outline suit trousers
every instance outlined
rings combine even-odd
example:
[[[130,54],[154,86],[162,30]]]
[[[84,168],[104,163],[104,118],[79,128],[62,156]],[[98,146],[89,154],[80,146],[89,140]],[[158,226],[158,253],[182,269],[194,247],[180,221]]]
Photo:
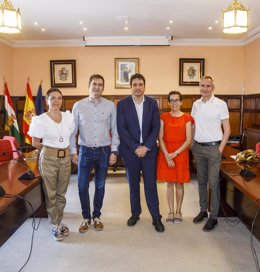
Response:
[[[159,211],[159,204],[157,188],[156,179],[156,157],[154,158],[148,157],[147,155],[143,158],[138,158],[137,156],[135,160],[125,161],[126,170],[126,174],[128,179],[130,190],[130,197],[131,211],[132,215],[139,216],[142,212],[141,208],[140,197],[140,187],[141,173],[142,173],[144,184],[144,189],[146,200],[147,205],[150,213],[153,219],[154,220],[162,218]]]
[[[55,156],[47,154],[42,150],[39,160],[40,170],[43,180],[43,187],[45,195],[46,201],[46,205],[49,221],[54,225],[59,225],[63,217],[63,212],[66,204],[66,200],[65,196],[69,182],[70,178],[71,170],[71,162],[69,154],[63,158],[58,158]]]
[[[210,215],[210,218],[217,219],[219,209],[220,199],[219,201],[220,196],[219,191],[219,173],[220,167],[221,155],[219,151],[219,145],[211,146],[202,146],[194,142],[192,148],[192,152],[196,162],[197,174],[199,194],[199,200],[201,211],[207,211],[208,207],[208,182],[211,192]]]

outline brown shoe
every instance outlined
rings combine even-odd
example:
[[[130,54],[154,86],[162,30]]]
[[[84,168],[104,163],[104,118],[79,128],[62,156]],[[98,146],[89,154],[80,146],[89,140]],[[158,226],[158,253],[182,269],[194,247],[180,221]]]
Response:
[[[166,223],[172,224],[173,223],[174,223],[175,218],[174,217],[174,213],[170,212],[169,211],[168,216],[166,219]]]
[[[91,224],[91,220],[87,219],[84,219],[81,224],[79,228],[79,232],[82,233],[84,233],[88,231],[89,227]]]
[[[181,212],[177,212],[176,210],[176,213],[174,223],[182,223],[182,213]]]
[[[97,231],[102,231],[104,226],[103,225],[100,219],[98,218],[96,218],[92,221],[94,221],[94,229]]]

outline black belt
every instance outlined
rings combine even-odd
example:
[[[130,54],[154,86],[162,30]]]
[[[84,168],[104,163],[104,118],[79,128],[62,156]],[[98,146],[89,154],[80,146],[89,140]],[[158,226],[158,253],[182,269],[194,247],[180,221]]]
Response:
[[[195,141],[196,143],[202,146],[215,146],[220,144],[222,142],[220,141],[206,142],[202,142],[202,143]]]
[[[86,147],[84,148],[88,148],[94,151],[99,150],[103,150],[104,147],[109,147],[107,146],[101,146],[97,147]]]

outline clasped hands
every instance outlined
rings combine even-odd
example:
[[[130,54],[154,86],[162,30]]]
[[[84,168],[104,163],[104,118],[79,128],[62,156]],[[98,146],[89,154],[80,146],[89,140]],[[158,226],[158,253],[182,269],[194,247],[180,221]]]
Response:
[[[175,164],[173,159],[178,155],[174,152],[170,152],[172,153],[168,153],[164,154],[165,158],[169,168],[171,168],[175,167]]]
[[[144,146],[140,146],[135,150],[135,154],[139,157],[142,158],[147,154],[148,148]]]

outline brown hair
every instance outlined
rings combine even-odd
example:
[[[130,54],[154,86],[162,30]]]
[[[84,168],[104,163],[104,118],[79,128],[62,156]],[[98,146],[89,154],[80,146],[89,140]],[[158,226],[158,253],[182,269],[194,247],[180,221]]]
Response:
[[[56,92],[60,93],[62,97],[62,92],[57,88],[50,88],[47,92],[45,97],[46,101],[47,101],[51,93]]]
[[[102,75],[98,74],[94,74],[90,76],[88,85],[89,87],[93,79],[101,79],[103,82],[103,87],[105,85],[105,81]]]
[[[168,95],[168,102],[170,102],[170,96],[173,95],[179,95],[179,98],[181,102],[183,99],[182,94],[178,91],[170,91]]]
[[[132,86],[132,81],[135,79],[139,79],[143,81],[144,83],[144,87],[145,85],[145,81],[146,83],[145,77],[141,74],[137,73],[133,75],[132,75],[130,79],[130,86]]]

